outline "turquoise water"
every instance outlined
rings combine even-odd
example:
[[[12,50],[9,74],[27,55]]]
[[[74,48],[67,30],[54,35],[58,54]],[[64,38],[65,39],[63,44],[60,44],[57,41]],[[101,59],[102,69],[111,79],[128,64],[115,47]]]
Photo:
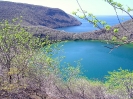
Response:
[[[121,67],[122,69],[126,69],[133,70],[133,47],[129,46],[119,46],[121,47],[114,49],[110,54],[110,49],[109,49],[103,46],[111,46],[111,45],[104,43],[96,41],[70,41],[66,43],[60,43],[59,46],[64,45],[62,48],[64,50],[60,52],[56,55],[59,56],[65,56],[64,60],[61,63],[61,65],[67,65],[64,63],[69,63],[74,66],[76,66],[75,60],[76,61],[80,60],[81,64],[81,70],[83,73],[83,75],[88,76],[86,77],[93,79],[91,78],[98,79],[103,79],[106,74],[107,76],[109,70],[110,71],[117,70]]]
[[[60,43],[59,46],[64,45],[62,48],[64,51],[58,53],[57,56],[65,56],[64,60],[61,63],[62,67],[66,63],[64,62],[69,63],[74,66],[76,66],[75,60],[76,61],[81,60],[81,71],[84,73],[82,74],[88,77],[88,78],[95,79],[103,79],[106,74],[107,76],[108,72],[109,71],[118,70],[119,68],[133,70],[133,47],[131,45],[127,45],[121,46],[115,49],[110,53],[109,53],[111,50],[104,46],[113,46],[102,42],[96,41],[70,41],[65,43]],[[97,28],[95,28],[87,22],[85,20],[81,20],[80,18],[80,20],[83,24],[80,26],[68,27],[64,28],[60,28],[59,30],[63,30],[69,32],[74,32],[78,33],[83,32],[95,30]],[[111,25],[119,24],[118,23],[117,18],[114,16],[100,16],[98,17],[104,20],[104,19]],[[122,16],[120,17],[125,19],[125,21],[129,19],[130,18],[126,16],[124,17]]]

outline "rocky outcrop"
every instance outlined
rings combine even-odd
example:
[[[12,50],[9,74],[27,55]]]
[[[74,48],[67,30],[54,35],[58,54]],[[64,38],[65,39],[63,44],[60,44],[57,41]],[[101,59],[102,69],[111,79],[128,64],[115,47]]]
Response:
[[[0,1],[0,21],[4,19],[11,20],[14,18],[18,18],[18,17],[22,16],[22,21],[21,25],[28,26],[44,26],[52,28],[66,27],[70,26],[74,26],[82,24],[77,20],[77,19],[70,15],[66,13],[62,10],[57,8],[52,8],[40,6],[27,4],[19,3],[10,2],[4,1]]]

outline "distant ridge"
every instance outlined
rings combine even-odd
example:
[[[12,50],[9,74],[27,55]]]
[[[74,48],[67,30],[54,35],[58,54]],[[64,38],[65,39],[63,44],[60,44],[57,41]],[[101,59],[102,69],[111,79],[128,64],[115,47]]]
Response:
[[[66,27],[70,26],[74,26],[82,24],[77,20],[77,19],[70,15],[66,13],[62,10],[57,8],[52,8],[46,7],[35,5],[27,4],[23,3],[19,3],[4,1],[0,1],[0,21],[4,19],[10,20],[14,18],[16,18],[22,16],[22,21],[23,19],[22,25],[27,26],[44,26],[52,28]]]

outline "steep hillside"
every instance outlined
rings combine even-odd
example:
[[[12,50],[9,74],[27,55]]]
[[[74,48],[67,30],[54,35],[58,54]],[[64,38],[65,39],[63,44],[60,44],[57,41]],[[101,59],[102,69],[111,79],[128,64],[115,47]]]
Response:
[[[22,24],[22,25],[27,26],[44,26],[52,28],[56,28],[63,27],[79,25],[82,24],[79,21],[72,16],[57,8],[52,8],[40,6],[27,4],[19,3],[10,2],[4,1],[0,1],[0,21],[4,19],[6,19],[10,20],[14,18],[16,18],[22,16],[23,21]]]

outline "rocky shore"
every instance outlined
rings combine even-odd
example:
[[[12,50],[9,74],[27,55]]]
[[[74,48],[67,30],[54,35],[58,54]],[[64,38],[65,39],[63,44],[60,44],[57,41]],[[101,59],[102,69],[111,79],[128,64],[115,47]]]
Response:
[[[127,40],[133,40],[133,27],[132,29],[133,24],[133,20],[129,20],[121,24],[125,27],[126,30],[127,28],[128,32],[123,29],[120,24],[116,25],[112,27],[111,28],[109,31],[105,31],[105,29],[101,30],[96,30],[91,32],[77,33],[69,33],[64,31],[60,31],[55,29],[52,29],[47,27],[41,26],[43,27],[31,27],[27,28],[25,27],[27,30],[28,31],[32,33],[33,33],[34,36],[46,37],[44,36],[48,35],[49,37],[49,39],[54,40],[111,40],[113,36],[114,36],[114,32],[113,32],[115,28],[119,29],[118,33],[116,34],[115,35],[116,35],[121,38],[121,37],[125,36],[129,39]]]

